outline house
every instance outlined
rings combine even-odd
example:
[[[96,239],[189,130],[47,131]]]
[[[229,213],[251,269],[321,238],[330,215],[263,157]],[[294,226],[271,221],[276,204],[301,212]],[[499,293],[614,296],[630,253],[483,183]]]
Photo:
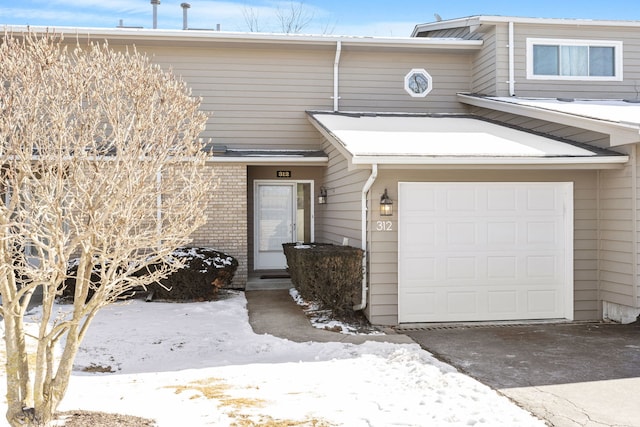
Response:
[[[214,246],[241,261],[234,285],[244,287],[249,277],[287,268],[280,244],[293,241],[343,243],[367,249],[361,307],[374,324],[545,319],[634,321],[640,313],[638,191],[637,147],[640,133],[640,22],[596,21],[478,16],[417,25],[411,38],[325,36],[129,29],[57,29],[82,39],[107,40],[114,49],[132,45],[184,79],[211,115],[203,138],[212,138],[215,150],[208,169],[216,186],[208,206],[209,222],[194,235],[194,244]]]

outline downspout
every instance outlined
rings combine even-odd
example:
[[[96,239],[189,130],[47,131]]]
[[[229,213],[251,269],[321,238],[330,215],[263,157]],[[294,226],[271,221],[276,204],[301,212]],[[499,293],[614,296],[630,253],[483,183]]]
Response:
[[[599,311],[602,311],[600,318],[604,319],[606,314],[604,308],[604,303],[602,297],[602,255],[603,249],[601,227],[602,227],[601,220],[602,215],[601,211],[602,209],[601,196],[602,174],[600,168],[596,172],[596,228],[597,250],[596,263],[597,277],[596,275],[597,283],[597,303],[599,306]]]
[[[515,68],[514,39],[514,22],[510,20],[509,24],[508,35],[508,45],[509,79],[509,96],[515,96]]]
[[[367,243],[367,221],[368,217],[367,200],[369,191],[376,179],[378,174],[378,164],[372,164],[372,171],[362,190],[362,203],[361,212],[362,216],[361,223],[361,247],[363,251],[363,263],[362,290],[361,303],[353,307],[354,312],[355,311],[363,310],[367,305],[367,293],[368,289],[367,284],[367,262],[368,258]]]
[[[339,68],[342,46],[341,41],[337,41],[336,47],[336,51],[334,63],[334,92],[333,96],[334,106],[333,108],[335,112],[339,111]]]
[[[638,153],[637,146],[635,143],[632,147],[632,156],[633,160],[632,167],[632,207],[633,205],[632,214],[632,254],[633,258],[632,267],[632,272],[633,276],[632,283],[633,284],[632,288],[633,308],[640,308],[638,301],[639,291],[638,286],[638,209],[636,201],[638,190],[638,157],[637,159]]]

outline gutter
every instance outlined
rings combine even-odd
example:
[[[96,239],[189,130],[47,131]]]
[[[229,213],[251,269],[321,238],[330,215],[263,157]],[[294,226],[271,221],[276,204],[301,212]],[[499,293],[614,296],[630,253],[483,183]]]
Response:
[[[378,165],[373,162],[371,173],[362,190],[362,207],[361,211],[362,215],[361,224],[361,247],[364,253],[363,256],[363,265],[362,288],[361,303],[352,307],[355,312],[356,311],[363,310],[367,305],[367,293],[368,289],[367,282],[367,263],[368,259],[367,254],[367,200],[369,191],[376,179],[378,174]]]
[[[169,43],[185,43],[191,45],[195,43],[228,42],[275,44],[333,46],[339,41],[345,46],[411,49],[471,51],[477,51],[481,49],[484,41],[478,40],[425,38],[329,35],[235,32],[211,30],[195,31],[156,29],[80,27],[58,27],[11,25],[0,25],[0,29],[17,35],[29,33],[42,34],[54,32],[58,35],[63,35],[70,39],[79,40],[92,39],[122,40],[126,42],[162,42],[164,47]]]

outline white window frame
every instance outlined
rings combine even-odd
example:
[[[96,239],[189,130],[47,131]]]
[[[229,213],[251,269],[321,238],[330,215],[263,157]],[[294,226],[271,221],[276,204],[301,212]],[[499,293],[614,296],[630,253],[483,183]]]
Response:
[[[430,93],[433,88],[433,80],[430,74],[424,69],[414,68],[405,75],[404,82],[404,89],[410,96],[415,97],[426,97]],[[413,91],[410,87],[410,81],[412,77],[416,74],[422,76],[427,82],[428,86],[424,92],[417,93]]]
[[[597,40],[556,39],[536,38],[527,38],[526,43],[526,65],[527,79],[536,80],[563,80],[586,81],[623,81],[623,41]],[[614,49],[614,76],[578,76],[556,75],[537,75],[533,73],[534,68],[533,51],[535,45],[562,46],[613,47]]]

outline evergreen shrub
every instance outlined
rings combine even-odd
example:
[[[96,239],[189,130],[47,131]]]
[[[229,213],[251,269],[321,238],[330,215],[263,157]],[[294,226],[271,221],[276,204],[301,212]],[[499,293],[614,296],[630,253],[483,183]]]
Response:
[[[235,258],[213,249],[200,247],[186,247],[180,248],[173,252],[173,256],[179,259],[184,263],[184,267],[174,272],[159,282],[147,286],[147,289],[140,289],[136,292],[120,296],[124,299],[142,294],[151,295],[154,299],[184,301],[194,301],[211,300],[215,298],[220,288],[231,287],[232,280],[238,267],[238,262]],[[75,289],[75,279],[77,271],[77,263],[72,261],[69,266],[62,294],[63,300],[73,300]],[[91,274],[91,280],[96,287],[100,287],[99,265]],[[140,276],[146,274],[158,266],[151,265],[147,268],[142,269],[134,275]],[[92,296],[94,291],[90,289],[88,299]]]
[[[362,284],[362,272],[363,250],[356,247],[317,243],[305,244],[285,243],[283,248],[287,261],[288,269],[293,284],[300,294],[305,300],[318,302],[324,309],[330,309],[338,316],[353,312],[353,306],[360,303]]]

